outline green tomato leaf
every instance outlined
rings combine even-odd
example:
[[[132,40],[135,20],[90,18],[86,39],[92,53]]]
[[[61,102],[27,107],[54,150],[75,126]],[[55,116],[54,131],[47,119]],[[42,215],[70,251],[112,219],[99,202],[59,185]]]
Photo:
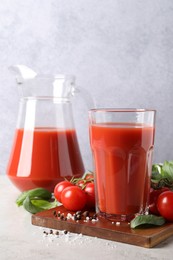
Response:
[[[156,226],[160,226],[164,224],[165,223],[165,219],[162,217],[153,215],[149,214],[151,215],[139,215],[134,218],[130,223],[130,227],[134,229],[135,228],[142,228]]]
[[[23,205],[23,203],[27,196],[34,198],[41,198],[47,200],[51,199],[52,195],[51,192],[50,192],[47,190],[43,188],[34,188],[36,189],[32,189],[27,191],[22,192],[19,196],[16,201],[16,204],[19,206]]]

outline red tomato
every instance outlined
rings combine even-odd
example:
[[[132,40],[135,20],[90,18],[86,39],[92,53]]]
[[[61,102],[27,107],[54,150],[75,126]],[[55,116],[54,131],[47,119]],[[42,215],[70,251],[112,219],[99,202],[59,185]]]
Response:
[[[79,179],[76,184],[78,186],[81,188],[83,188],[83,186],[84,186],[86,181],[82,179]]]
[[[87,184],[84,190],[86,194],[87,200],[86,205],[88,206],[86,207],[93,208],[95,207],[95,191],[94,184],[95,183],[91,182]]]
[[[162,217],[163,217],[169,221],[173,221],[173,192],[171,191],[166,191],[162,193],[161,193],[158,198],[157,205],[159,211]]]
[[[86,195],[84,191],[80,188],[77,186],[70,186],[72,187],[68,187],[63,190],[61,196],[61,200],[64,207],[69,210],[74,211],[82,210],[85,207],[86,203]]]
[[[93,177],[93,173],[87,173],[85,177],[85,180],[89,180],[87,181],[92,180],[93,182],[94,175]]]
[[[70,182],[68,181],[62,181],[56,185],[54,189],[54,195],[56,199],[60,202],[61,202],[61,195],[62,191],[67,187],[72,186],[74,185]]]
[[[169,191],[169,188],[165,187],[162,188],[157,190],[155,190],[151,188],[150,191],[149,206],[149,210],[150,214],[159,215],[160,215],[160,214],[157,207],[157,201],[160,194],[166,191]]]

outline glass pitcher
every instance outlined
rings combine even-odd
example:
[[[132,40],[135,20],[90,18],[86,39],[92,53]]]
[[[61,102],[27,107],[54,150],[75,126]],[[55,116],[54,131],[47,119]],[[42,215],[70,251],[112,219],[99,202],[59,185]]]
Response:
[[[10,157],[7,168],[7,174],[11,181],[19,190],[23,191],[39,187],[44,187],[52,192],[56,184],[65,179],[71,179],[73,176],[77,178],[82,176],[85,170],[81,155],[76,132],[74,125],[72,105],[71,99],[77,91],[75,87],[75,77],[68,75],[59,75],[53,76],[37,75],[34,71],[23,65],[18,65],[11,68],[18,74],[16,78],[21,95],[19,109],[17,125]]]

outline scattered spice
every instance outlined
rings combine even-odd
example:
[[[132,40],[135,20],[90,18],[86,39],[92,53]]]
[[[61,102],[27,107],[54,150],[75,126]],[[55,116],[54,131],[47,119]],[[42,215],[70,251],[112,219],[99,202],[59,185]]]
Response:
[[[96,220],[97,218],[97,214],[96,213],[91,217]]]
[[[79,220],[84,220],[82,221],[86,222],[90,221],[94,223],[94,222],[98,221],[97,214],[95,213],[92,214],[88,211],[83,211],[85,212],[80,211],[76,211],[73,215],[71,213],[67,212],[65,216],[65,213],[61,213],[59,210],[58,213],[55,211],[53,211],[53,215],[56,217],[58,217],[58,219],[67,221],[68,220],[73,220],[77,222],[79,222]]]
[[[61,221],[62,220],[64,219],[64,215],[62,213],[60,216]]]
[[[78,223],[79,221],[88,222],[94,223],[98,221],[98,218],[96,213],[95,212],[83,211],[77,211],[74,213],[73,214],[69,212],[62,212],[54,210],[53,212],[53,216],[57,218],[58,218],[59,221],[74,221]],[[52,243],[54,240],[54,238],[59,238],[63,236],[65,236],[65,238],[68,242],[71,236],[71,235],[70,231],[66,230],[54,230],[50,229],[47,233],[47,231],[43,231],[44,236],[49,238],[49,239]],[[78,234],[77,238],[78,237],[82,236],[82,234]]]
[[[82,213],[82,211],[78,211],[74,214],[79,215],[83,214]]]
[[[86,217],[90,216],[89,215],[89,211],[85,211],[84,213],[83,211],[83,216]]]

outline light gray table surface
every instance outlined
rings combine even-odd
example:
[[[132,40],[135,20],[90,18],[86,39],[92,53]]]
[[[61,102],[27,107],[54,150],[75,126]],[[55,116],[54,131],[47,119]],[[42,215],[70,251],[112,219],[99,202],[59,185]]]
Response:
[[[0,260],[21,259],[21,260],[30,259],[42,260],[47,259],[61,259],[59,260],[68,259],[72,260],[75,259],[89,260],[96,259],[119,259],[117,260],[126,259],[137,259],[144,260],[153,259],[166,260],[173,259],[173,236],[155,247],[150,249],[130,245],[82,235],[76,234],[61,235],[57,237],[52,235],[44,236],[44,230],[48,231],[50,230],[41,227],[33,226],[31,223],[31,214],[27,212],[21,207],[16,207],[15,200],[20,193],[11,183],[6,176],[0,174]]]

